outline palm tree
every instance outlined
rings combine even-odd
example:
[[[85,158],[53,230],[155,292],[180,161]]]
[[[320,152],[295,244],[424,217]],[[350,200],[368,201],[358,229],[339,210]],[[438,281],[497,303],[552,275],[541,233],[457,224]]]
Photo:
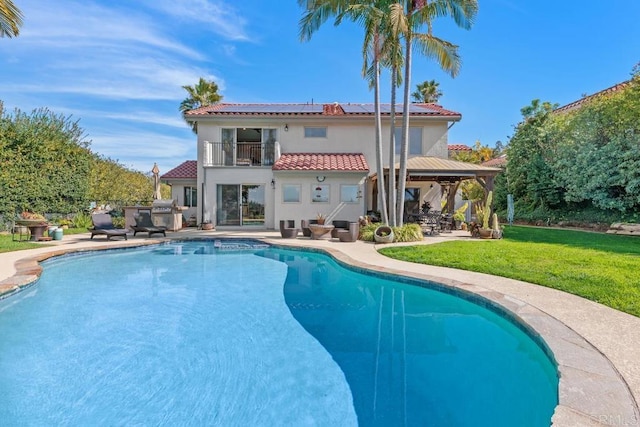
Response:
[[[23,22],[23,16],[20,10],[15,5],[12,0],[0,0],[0,37],[6,36],[11,38],[19,35],[19,27],[21,27]]]
[[[382,131],[380,107],[380,64],[383,56],[384,38],[382,30],[384,26],[385,8],[389,6],[390,0],[353,1],[345,0],[298,0],[299,5],[305,8],[305,12],[300,22],[300,36],[302,40],[309,40],[314,32],[331,16],[336,16],[335,25],[339,25],[345,17],[361,24],[365,30],[363,46],[363,75],[368,76],[374,90],[374,109],[378,195],[378,200],[383,222],[388,224],[388,213],[382,149]]]
[[[192,86],[182,86],[188,93],[190,95],[181,102],[179,109],[183,114],[187,111],[217,103],[221,101],[223,97],[218,92],[218,85],[213,81],[209,81],[201,77],[196,85]],[[187,121],[194,133],[197,133],[197,126],[196,122],[191,122]]]
[[[419,84],[417,84],[416,89],[411,95],[414,101],[418,103],[437,103],[439,98],[443,95],[439,88],[439,83],[434,80],[429,81],[425,81]]]
[[[407,164],[409,137],[409,101],[411,77],[412,53],[414,44],[424,55],[437,61],[441,68],[453,77],[457,76],[460,66],[460,59],[457,46],[447,41],[434,36],[432,25],[433,20],[439,17],[451,16],[458,27],[469,29],[478,10],[477,0],[403,0],[403,13],[395,15],[395,19],[399,19],[405,22],[404,26],[407,30],[404,34],[405,47],[403,113],[402,138],[400,157],[400,165],[398,191],[397,216],[399,225],[402,225],[404,210],[403,196],[405,191],[407,171]],[[424,24],[427,28],[427,33],[417,33]]]

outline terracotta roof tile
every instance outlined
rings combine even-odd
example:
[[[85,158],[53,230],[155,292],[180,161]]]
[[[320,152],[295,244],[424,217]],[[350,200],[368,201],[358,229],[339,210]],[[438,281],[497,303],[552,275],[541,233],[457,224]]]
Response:
[[[360,172],[369,172],[369,167],[363,154],[361,153],[284,153],[275,163],[271,169],[281,171],[337,171]]]
[[[482,166],[497,167],[501,167],[506,165],[507,163],[507,159],[506,155],[503,155],[496,158],[487,161],[482,163]]]
[[[164,179],[197,179],[197,161],[193,160],[188,160],[164,174],[159,178]]]
[[[462,144],[449,144],[448,146],[448,150],[457,151],[472,151],[472,148],[466,145]]]
[[[627,87],[631,82],[631,80],[627,80],[629,81],[622,82],[610,87],[595,93],[591,95],[586,96],[578,100],[557,108],[552,111],[555,113],[564,113],[578,109],[588,102],[600,96],[607,95],[611,94]]]
[[[315,103],[261,104],[219,103],[187,111],[184,115],[193,117],[218,115],[225,116],[374,116],[374,104],[340,103],[319,104]],[[410,116],[427,116],[460,118],[462,114],[444,108],[436,104],[412,103],[409,107]],[[380,109],[382,115],[390,115],[390,104],[381,104]],[[396,104],[396,111],[397,116],[402,116],[402,104]]]

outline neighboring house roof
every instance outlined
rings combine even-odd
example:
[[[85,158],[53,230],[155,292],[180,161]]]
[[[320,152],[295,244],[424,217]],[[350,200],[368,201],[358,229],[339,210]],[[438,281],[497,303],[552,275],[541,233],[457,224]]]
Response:
[[[466,145],[462,144],[449,144],[448,146],[448,150],[451,151],[472,151],[472,148]]]
[[[188,160],[164,174],[159,178],[164,179],[197,179],[197,161],[193,160]]]
[[[369,172],[369,167],[363,153],[283,153],[280,158],[276,161],[272,168],[275,171],[335,171],[358,172]]]
[[[458,173],[462,174],[467,173],[471,174],[479,172],[497,173],[503,171],[499,168],[476,164],[429,156],[420,156],[407,159],[407,170],[412,171],[421,171],[437,173]],[[396,163],[395,167],[399,170],[399,163]]]
[[[597,97],[604,95],[608,95],[615,92],[620,90],[626,87],[630,84],[631,80],[628,80],[605,89],[588,96],[586,96],[578,100],[565,105],[558,108],[554,109],[554,113],[564,113],[578,109],[588,102],[592,100]]]
[[[503,154],[496,158],[487,161],[482,163],[481,165],[483,166],[496,167],[502,167],[506,165],[507,163],[507,159],[506,155]]]
[[[221,103],[190,110],[185,113],[185,117],[210,116],[218,115],[223,116],[338,116],[374,116],[374,104],[366,104],[350,103],[342,104],[338,103],[322,104],[310,103],[266,104],[242,104]],[[424,116],[447,117],[461,119],[461,113],[445,109],[438,104],[411,103],[409,107],[410,116]],[[380,109],[382,115],[390,115],[390,104],[381,104]],[[395,113],[402,115],[402,104],[397,104]]]

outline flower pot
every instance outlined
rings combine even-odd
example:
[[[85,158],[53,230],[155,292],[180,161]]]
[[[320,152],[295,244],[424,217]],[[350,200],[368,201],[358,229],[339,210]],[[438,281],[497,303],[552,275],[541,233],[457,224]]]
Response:
[[[479,230],[479,234],[481,238],[486,239],[491,239],[492,237],[493,231],[492,229],[488,229],[480,228]]]
[[[390,227],[386,226],[381,226],[375,229],[374,236],[374,240],[378,243],[392,243],[394,239],[394,235],[393,231]]]
[[[214,228],[213,224],[211,223],[203,223],[201,226],[202,230],[213,230]]]

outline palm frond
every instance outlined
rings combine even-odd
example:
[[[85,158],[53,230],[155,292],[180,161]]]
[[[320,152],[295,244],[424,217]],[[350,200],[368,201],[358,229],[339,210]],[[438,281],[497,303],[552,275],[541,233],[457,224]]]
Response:
[[[19,30],[23,23],[23,16],[21,12],[12,0],[0,0],[0,37],[6,37],[11,38],[19,35]]]

